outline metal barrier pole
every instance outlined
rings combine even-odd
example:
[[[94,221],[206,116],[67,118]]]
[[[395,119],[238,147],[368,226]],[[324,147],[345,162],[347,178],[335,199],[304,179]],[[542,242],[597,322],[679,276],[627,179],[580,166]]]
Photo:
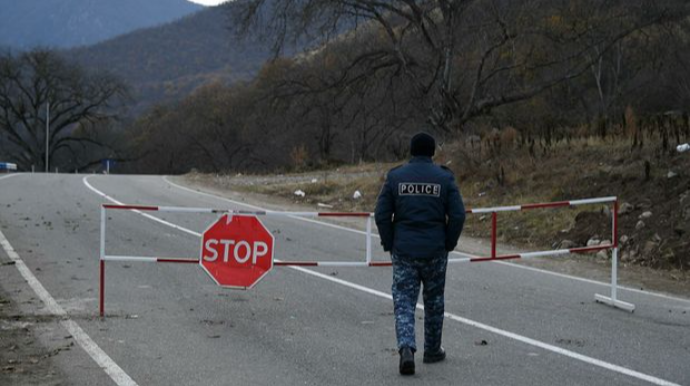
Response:
[[[617,286],[618,254],[618,248],[613,247],[612,252],[612,262],[611,285],[611,298],[615,303],[617,300]]]
[[[492,259],[496,259],[497,255],[496,247],[497,241],[497,212],[492,212],[492,223],[491,244],[491,257]]]
[[[104,317],[104,307],[105,285],[105,247],[106,225],[106,210],[102,205],[101,210],[101,221],[100,244],[100,255],[99,259],[100,267],[100,275],[99,298],[99,313],[100,317]]]
[[[372,218],[370,215],[367,219],[366,230],[366,262],[367,264],[371,263],[372,259],[372,241],[371,243],[372,235]]]
[[[614,247],[612,250],[612,272],[611,277],[612,282],[611,289],[611,298],[615,303],[617,300],[617,293],[618,259],[618,199],[613,203],[612,226],[612,236],[613,238],[612,243]]]
[[[595,294],[595,301],[601,303],[606,304],[613,307],[622,309],[633,313],[635,309],[635,305],[630,303],[624,302],[617,299],[618,261],[619,248],[618,243],[618,199],[616,199],[613,204],[612,223],[612,247],[611,282],[611,289],[610,298],[599,294]]]

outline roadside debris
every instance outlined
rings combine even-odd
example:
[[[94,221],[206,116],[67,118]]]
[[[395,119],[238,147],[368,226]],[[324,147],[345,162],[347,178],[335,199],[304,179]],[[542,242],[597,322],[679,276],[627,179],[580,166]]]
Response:
[[[594,237],[587,241],[587,247],[593,246],[597,246],[601,244],[601,242],[598,238]]]
[[[625,202],[623,203],[622,203],[618,211],[619,215],[623,215],[628,213],[632,211],[635,208],[629,203]]]
[[[651,211],[646,211],[640,215],[639,218],[640,219],[647,219],[651,217],[653,215]]]
[[[563,240],[558,247],[560,249],[570,249],[575,247],[578,245],[574,242],[566,239],[567,240]]]

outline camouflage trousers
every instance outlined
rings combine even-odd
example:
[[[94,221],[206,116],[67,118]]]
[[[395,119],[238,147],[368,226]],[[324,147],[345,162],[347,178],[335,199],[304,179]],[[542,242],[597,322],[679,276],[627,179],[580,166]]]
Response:
[[[396,327],[396,335],[399,349],[409,347],[416,352],[415,327],[415,312],[421,284],[423,286],[423,299],[425,311],[424,322],[424,351],[434,351],[439,349],[441,345],[444,314],[444,296],[447,262],[447,253],[430,259],[409,259],[392,256],[393,268],[393,279],[392,290]]]

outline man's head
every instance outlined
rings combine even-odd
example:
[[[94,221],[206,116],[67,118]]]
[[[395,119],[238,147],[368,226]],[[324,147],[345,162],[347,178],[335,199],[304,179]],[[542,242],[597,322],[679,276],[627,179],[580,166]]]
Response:
[[[436,146],[434,138],[430,135],[424,132],[420,132],[412,137],[410,145],[410,152],[412,156],[422,156],[433,157],[435,153],[435,148]]]

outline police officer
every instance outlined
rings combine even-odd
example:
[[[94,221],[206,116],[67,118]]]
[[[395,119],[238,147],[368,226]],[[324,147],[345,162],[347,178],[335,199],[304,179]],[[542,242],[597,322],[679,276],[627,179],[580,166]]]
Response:
[[[375,218],[384,251],[391,252],[393,267],[393,282],[392,286],[398,347],[400,355],[399,372],[404,375],[412,375],[415,371],[414,355],[416,351],[415,332],[415,311],[421,285],[423,285],[423,299],[425,308],[424,329],[424,363],[432,363],[444,360],[446,355],[441,345],[444,310],[444,292],[448,252],[455,248],[463,228],[465,217],[465,209],[452,172],[447,167],[435,165],[432,161],[436,146],[434,138],[424,132],[412,137],[410,149],[412,157],[409,163],[389,171],[376,205]]]

